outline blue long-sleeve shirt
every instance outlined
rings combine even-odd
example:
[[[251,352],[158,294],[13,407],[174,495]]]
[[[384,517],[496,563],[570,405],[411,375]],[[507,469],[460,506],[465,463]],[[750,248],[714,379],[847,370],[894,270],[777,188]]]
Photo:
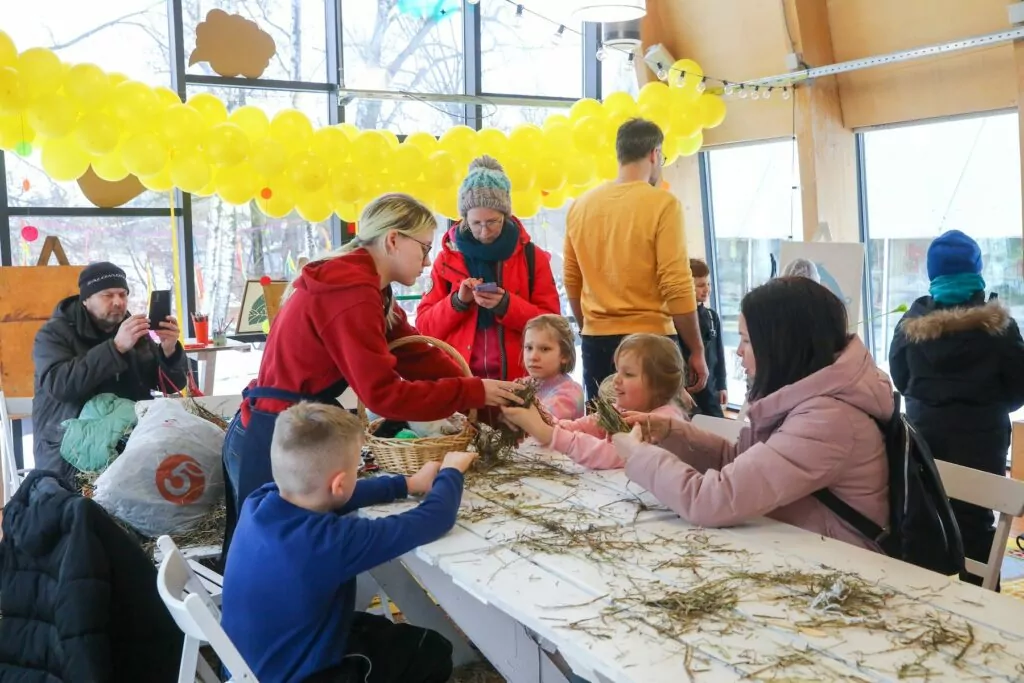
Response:
[[[222,626],[258,679],[286,683],[302,680],[319,671],[341,665],[354,612],[356,575],[442,537],[454,526],[462,494],[463,476],[457,469],[445,468],[436,477],[430,492],[418,507],[403,513],[374,520],[343,516],[362,507],[386,503],[408,496],[406,479],[400,475],[359,480],[352,497],[342,510],[322,514],[300,508],[284,500],[274,484],[265,485],[246,499],[227,559],[222,599]]]

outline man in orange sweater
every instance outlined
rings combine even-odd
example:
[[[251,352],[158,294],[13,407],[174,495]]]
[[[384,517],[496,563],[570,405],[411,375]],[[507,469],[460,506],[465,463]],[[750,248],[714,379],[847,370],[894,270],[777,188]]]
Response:
[[[584,383],[588,398],[597,397],[599,383],[615,371],[613,358],[616,347],[626,334],[651,333],[681,338],[689,350],[689,391],[700,391],[707,382],[708,372],[696,309],[695,289],[687,252],[680,202],[671,193],[659,188],[663,163],[663,133],[655,123],[640,118],[625,122],[617,132],[616,151],[620,169],[617,180],[598,186],[575,201],[568,214],[564,253],[564,282],[569,302],[581,330]]]

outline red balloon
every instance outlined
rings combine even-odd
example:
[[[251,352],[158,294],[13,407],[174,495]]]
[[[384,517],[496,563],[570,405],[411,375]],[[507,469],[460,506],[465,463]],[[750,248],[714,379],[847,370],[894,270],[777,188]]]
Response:
[[[263,199],[267,200],[271,199],[273,194],[271,188],[266,187],[261,190],[260,195]]]
[[[265,275],[261,277],[259,281],[261,285],[269,285],[272,281],[270,276]]]
[[[21,233],[22,238],[27,242],[33,242],[37,240],[39,236],[39,231],[35,226],[27,225],[22,228]]]

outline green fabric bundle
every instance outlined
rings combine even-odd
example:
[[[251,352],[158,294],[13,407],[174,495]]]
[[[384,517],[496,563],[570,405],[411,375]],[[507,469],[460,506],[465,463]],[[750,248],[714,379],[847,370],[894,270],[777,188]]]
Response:
[[[102,472],[117,455],[117,444],[127,431],[136,425],[135,402],[105,392],[89,400],[83,408],[78,418],[62,422],[63,432],[60,451],[62,458],[83,472]]]

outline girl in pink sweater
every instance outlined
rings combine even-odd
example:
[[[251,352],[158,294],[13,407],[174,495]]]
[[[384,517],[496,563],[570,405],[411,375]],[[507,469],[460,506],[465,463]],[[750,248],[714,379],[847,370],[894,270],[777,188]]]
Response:
[[[655,415],[627,414],[627,422],[646,427],[650,443],[641,443],[641,430],[613,437],[629,478],[653,493],[656,497],[690,523],[708,527],[730,526],[764,516],[878,552],[879,547],[838,516],[813,495],[824,488],[882,528],[889,521],[888,464],[883,436],[876,420],[889,421],[894,409],[892,386],[858,337],[848,334],[845,303],[820,284],[800,277],[775,279],[747,294],[741,304],[739,357],[751,381],[749,421],[736,443],[697,428],[692,424]]]
[[[687,419],[679,401],[684,377],[684,362],[678,345],[670,338],[651,334],[635,334],[625,338],[616,350],[614,361],[617,371],[613,383],[616,395],[616,407],[623,411],[638,411],[680,420]],[[624,463],[617,453],[614,445],[608,441],[608,434],[597,425],[596,416],[591,415],[570,421],[564,419],[553,426],[547,424],[536,407],[512,409],[503,409],[503,415],[508,422],[522,429],[542,445],[565,454],[576,462],[592,469],[611,469],[624,467]]]
[[[573,332],[567,320],[560,315],[544,314],[531,319],[524,328],[523,361],[529,376],[538,383],[537,397],[545,410],[557,420],[575,420],[584,416],[584,389],[569,376],[575,367],[576,357]]]

